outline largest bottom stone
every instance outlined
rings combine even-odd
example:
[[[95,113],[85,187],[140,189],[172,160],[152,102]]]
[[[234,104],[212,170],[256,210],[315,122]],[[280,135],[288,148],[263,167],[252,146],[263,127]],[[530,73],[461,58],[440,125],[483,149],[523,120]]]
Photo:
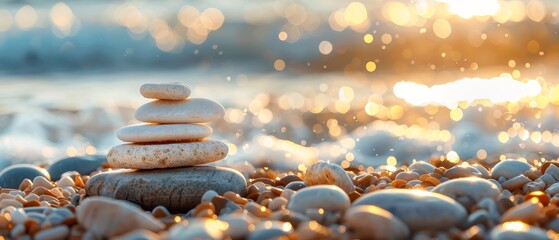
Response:
[[[221,167],[215,167],[197,166],[199,167],[178,168],[162,170],[118,170],[98,174],[89,179],[86,185],[86,194],[89,196],[103,196],[130,201],[139,205],[145,209],[150,210],[157,206],[162,205],[174,212],[185,212],[193,208],[200,203],[201,198],[204,193],[209,190],[213,190],[220,194],[230,191],[235,192],[243,196],[246,194],[246,181],[242,174],[235,170]]]

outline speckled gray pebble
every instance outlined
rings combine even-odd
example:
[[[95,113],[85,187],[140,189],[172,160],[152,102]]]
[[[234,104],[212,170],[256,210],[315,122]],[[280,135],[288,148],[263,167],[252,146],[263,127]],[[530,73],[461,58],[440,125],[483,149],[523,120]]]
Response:
[[[95,196],[97,195],[126,200],[130,201],[150,210],[160,205],[165,207],[170,211],[178,211],[185,212],[197,205],[204,194],[209,190],[213,190],[221,195],[228,191],[232,191],[244,196],[246,192],[246,180],[240,173],[232,169],[217,167],[210,167],[196,166],[198,167],[181,168],[161,170],[140,171],[130,170],[119,170],[98,174],[89,179],[86,185],[86,192],[88,196]]]

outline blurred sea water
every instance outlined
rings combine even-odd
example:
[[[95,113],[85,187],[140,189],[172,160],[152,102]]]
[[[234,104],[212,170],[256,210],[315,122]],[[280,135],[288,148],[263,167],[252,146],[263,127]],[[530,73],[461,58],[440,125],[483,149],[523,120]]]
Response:
[[[21,162],[46,164],[62,157],[89,154],[104,154],[113,146],[121,143],[114,134],[119,127],[138,122],[133,119],[134,110],[147,101],[137,91],[142,83],[181,81],[193,86],[193,96],[211,98],[223,104],[227,110],[224,120],[213,125],[215,137],[228,143],[231,152],[226,160],[217,164],[236,165],[250,164],[287,169],[301,169],[319,159],[340,163],[343,167],[394,165],[435,158],[493,162],[505,158],[522,158],[530,161],[557,159],[559,145],[557,72],[559,48],[557,41],[558,18],[553,1],[537,1],[547,7],[546,20],[533,21],[530,2],[524,2],[524,18],[513,21],[514,14],[501,24],[499,17],[469,20],[443,14],[426,17],[417,11],[417,5],[409,5],[410,20],[406,23],[390,21],[390,8],[399,1],[373,1],[363,4],[368,13],[366,22],[350,25],[355,19],[345,17],[354,2],[330,1],[318,5],[312,1],[265,1],[256,3],[249,1],[158,1],[82,1],[74,2],[34,1],[26,2],[14,1],[0,5],[0,154],[0,167]],[[524,83],[534,81],[542,88],[536,94],[524,97],[515,102],[494,103],[487,99],[459,103],[455,106],[430,105],[417,106],[394,94],[394,85],[403,80],[431,85],[452,82],[468,77],[486,79],[502,76]],[[436,35],[435,21],[446,18],[453,30],[448,38],[442,39]],[[507,85],[502,87],[492,92],[507,91]],[[340,25],[338,12],[347,26]]]

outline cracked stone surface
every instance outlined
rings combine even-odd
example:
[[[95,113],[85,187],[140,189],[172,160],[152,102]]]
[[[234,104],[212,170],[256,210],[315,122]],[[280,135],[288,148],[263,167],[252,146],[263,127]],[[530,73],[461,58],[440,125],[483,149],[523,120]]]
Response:
[[[246,193],[246,181],[242,174],[235,170],[227,168],[204,166],[198,166],[194,167],[180,168],[160,170],[117,170],[98,174],[89,179],[86,186],[86,194],[89,196],[102,196],[129,201],[139,205],[146,210],[150,210],[160,205],[165,207],[174,212],[185,212],[193,208],[200,203],[201,198],[204,193],[209,190],[213,190],[221,195],[228,191],[234,192],[244,196]]]

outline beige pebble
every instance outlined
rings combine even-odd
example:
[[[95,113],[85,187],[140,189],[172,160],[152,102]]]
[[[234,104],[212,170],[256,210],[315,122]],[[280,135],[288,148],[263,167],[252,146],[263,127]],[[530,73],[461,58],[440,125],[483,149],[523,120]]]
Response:
[[[327,163],[327,162],[320,161],[308,167],[304,175],[304,181],[309,185],[320,185],[324,184],[331,185],[335,185],[339,187],[347,193],[355,192],[355,188],[351,179],[346,172],[342,167],[336,164]]]
[[[539,228],[534,226],[531,226],[522,222],[516,221],[514,222],[506,222],[496,227],[492,230],[490,234],[489,239],[496,240],[528,240],[526,239],[535,240],[544,240],[549,239],[545,230]]]
[[[328,239],[328,237],[332,235],[331,234],[330,230],[316,221],[308,221],[298,225],[296,230],[296,234],[299,238],[300,239],[304,240],[323,239]]]
[[[277,197],[273,199],[269,205],[270,210],[275,211],[282,209],[286,207],[288,203],[288,201],[286,198],[282,197]]]
[[[156,232],[161,231],[164,227],[162,223],[140,209],[127,203],[127,202],[104,197],[89,197],[82,202],[77,210],[76,214],[78,221],[82,227],[91,231],[98,236],[112,237],[118,235],[137,229],[144,229]]]
[[[213,132],[212,128],[206,125],[200,124],[138,124],[124,127],[118,130],[116,134],[119,139],[125,142],[133,142],[137,143],[150,142],[169,142],[190,141],[202,139],[210,136]]]
[[[180,224],[175,224],[169,231],[169,233],[166,239],[170,240],[179,239],[196,239],[213,240],[224,239],[224,230],[227,230],[228,224],[224,222],[217,220],[205,218],[200,218],[198,219],[194,219],[186,225]]]
[[[71,177],[67,176],[62,177],[57,183],[57,186],[62,188],[65,187],[74,187],[75,185],[74,181]]]
[[[34,239],[39,240],[51,240],[64,239],[68,236],[69,232],[69,230],[68,226],[64,225],[60,225],[52,228],[43,230],[39,232],[36,234]]]
[[[350,205],[350,200],[347,194],[339,187],[330,185],[317,185],[315,186],[309,186],[298,191],[290,198],[287,208],[290,210],[303,213],[308,209],[318,209],[322,208],[326,211],[345,211]]]
[[[121,168],[144,169],[169,168],[192,166],[214,162],[222,159],[228,154],[228,146],[223,142],[212,140],[205,140],[198,142],[164,144],[124,144],[113,147],[109,152],[107,156],[108,163],[113,166]]]
[[[225,114],[225,109],[218,103],[209,99],[195,98],[188,98],[190,99],[176,101],[162,100],[158,100],[147,103],[138,108],[135,114],[135,118],[140,121],[148,123],[177,123],[181,124],[192,123],[205,123],[214,122],[223,118]]]
[[[284,190],[281,195],[281,197],[283,197],[288,200],[292,199],[291,198],[296,192],[290,189],[284,189]]]
[[[54,187],[52,183],[48,180],[45,178],[41,176],[36,176],[33,181],[32,188],[34,189],[38,187],[42,187],[46,189],[51,189]]]
[[[407,226],[399,219],[384,209],[370,205],[355,206],[347,210],[344,216],[344,222],[349,228],[355,232],[355,237],[362,239],[368,238],[377,239],[405,239],[409,237],[410,232]]]
[[[502,217],[502,222],[515,221],[521,221],[527,223],[533,223],[537,222],[540,216],[540,212],[543,207],[541,203],[536,199],[532,199],[529,201],[527,201],[513,207],[505,212]]]
[[[181,100],[189,97],[191,93],[191,89],[188,85],[181,83],[149,83],[143,84],[140,88],[140,94],[146,98],[154,99],[177,100]]]

